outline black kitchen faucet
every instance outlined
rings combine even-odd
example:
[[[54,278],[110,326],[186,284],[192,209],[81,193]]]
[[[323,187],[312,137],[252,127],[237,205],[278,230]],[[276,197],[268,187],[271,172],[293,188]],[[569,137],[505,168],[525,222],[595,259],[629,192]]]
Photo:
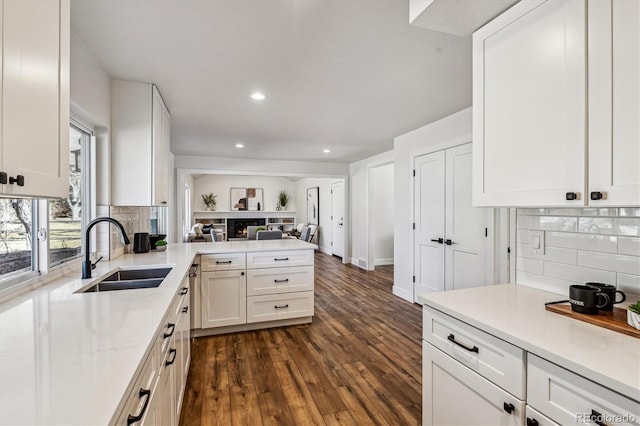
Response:
[[[82,265],[82,279],[92,278],[91,270],[96,266],[90,261],[90,232],[93,227],[98,223],[103,222],[110,222],[117,226],[120,230],[122,236],[122,240],[125,245],[130,244],[130,241],[126,234],[124,228],[120,222],[112,218],[108,217],[100,217],[93,220],[87,225],[85,237],[85,259]]]

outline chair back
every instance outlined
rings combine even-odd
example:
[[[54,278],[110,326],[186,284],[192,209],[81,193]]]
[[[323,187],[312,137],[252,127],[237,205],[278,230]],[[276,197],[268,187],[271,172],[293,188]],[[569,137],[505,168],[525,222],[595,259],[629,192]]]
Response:
[[[222,241],[221,235],[217,233],[215,228],[211,228],[210,231],[211,238],[212,242]]]
[[[308,234],[307,239],[304,240],[307,242],[311,242],[315,235],[317,231],[318,227],[318,225],[312,225],[314,224],[310,225],[309,226],[309,230]]]
[[[280,230],[261,230],[256,233],[256,239],[259,240],[265,240],[282,239],[282,231]]]
[[[310,230],[309,226],[305,226],[307,225],[303,226],[300,232],[300,239],[304,241],[307,241],[309,234]]]
[[[247,226],[247,239],[250,240],[255,240],[258,226]]]

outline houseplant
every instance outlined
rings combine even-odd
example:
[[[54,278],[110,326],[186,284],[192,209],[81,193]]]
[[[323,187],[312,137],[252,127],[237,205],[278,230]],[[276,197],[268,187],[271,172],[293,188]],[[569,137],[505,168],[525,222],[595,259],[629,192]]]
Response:
[[[627,307],[627,321],[629,325],[635,328],[640,330],[640,301]]]
[[[214,211],[216,206],[216,201],[217,195],[214,195],[211,193],[207,194],[202,194],[202,199],[207,209],[207,210]]]
[[[286,190],[281,190],[278,195],[278,203],[284,211],[285,210],[287,205],[290,200],[290,196]]]
[[[165,251],[167,247],[167,242],[164,240],[160,240],[156,242],[156,251]]]

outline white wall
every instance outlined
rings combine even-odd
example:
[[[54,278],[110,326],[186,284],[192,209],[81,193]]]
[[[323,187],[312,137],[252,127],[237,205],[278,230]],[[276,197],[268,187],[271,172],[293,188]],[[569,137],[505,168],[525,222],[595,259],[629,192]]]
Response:
[[[370,212],[371,218],[371,224],[370,229],[373,233],[373,240],[371,245],[374,265],[389,265],[393,264],[394,226],[393,214],[394,196],[394,164],[388,164],[383,166],[372,168],[372,200],[371,204],[372,208]]]
[[[413,302],[413,234],[412,230],[413,216],[412,192],[413,188],[412,174],[413,166],[413,158],[417,155],[471,141],[472,125],[472,108],[468,108],[408,133],[395,138],[393,155],[394,163],[394,266],[394,279],[393,294]]]
[[[373,261],[370,260],[370,250],[369,248],[371,239],[370,232],[370,211],[372,198],[370,192],[372,189],[370,182],[371,168],[382,166],[393,162],[393,151],[387,151],[387,152],[350,164],[351,185],[350,183],[350,202],[349,206],[351,230],[350,228],[351,242],[350,250],[351,256],[351,263],[370,270],[374,268]],[[345,253],[349,253],[348,247],[345,247]]]
[[[109,129],[111,121],[111,97],[110,76],[93,54],[77,36],[73,31],[71,37],[70,93],[71,99],[71,113],[73,118],[94,129],[96,137],[96,201],[98,205],[108,205],[110,201],[110,138]]]
[[[318,244],[320,250],[325,253],[331,254],[331,183],[337,179],[323,178],[304,178],[295,182],[294,187],[294,191],[296,203],[296,217],[297,223],[306,222],[307,218],[306,192],[308,188],[319,187],[319,227],[316,233],[317,237],[313,242]]]
[[[202,200],[201,195],[205,193],[212,193],[217,196],[217,203],[216,210],[221,211],[230,211],[230,188],[263,188],[263,204],[260,210],[269,211],[276,211],[276,206],[278,202],[278,194],[281,190],[285,190],[291,195],[292,199],[287,207],[287,211],[293,211],[295,207],[294,185],[293,181],[285,177],[267,176],[224,175],[212,174],[195,178],[193,192],[194,210],[199,211],[205,210],[205,206]]]

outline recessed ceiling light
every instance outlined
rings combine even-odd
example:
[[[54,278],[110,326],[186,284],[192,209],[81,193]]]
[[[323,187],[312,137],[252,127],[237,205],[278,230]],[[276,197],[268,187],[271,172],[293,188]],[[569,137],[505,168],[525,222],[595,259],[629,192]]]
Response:
[[[323,152],[324,153],[326,154],[331,153],[331,150],[329,149],[324,149]]]
[[[244,148],[244,144],[240,143],[236,143],[235,146],[235,147],[241,149],[239,148]]]
[[[254,100],[258,100],[258,101],[266,99],[266,95],[260,92],[255,92],[250,95],[250,97]]]

